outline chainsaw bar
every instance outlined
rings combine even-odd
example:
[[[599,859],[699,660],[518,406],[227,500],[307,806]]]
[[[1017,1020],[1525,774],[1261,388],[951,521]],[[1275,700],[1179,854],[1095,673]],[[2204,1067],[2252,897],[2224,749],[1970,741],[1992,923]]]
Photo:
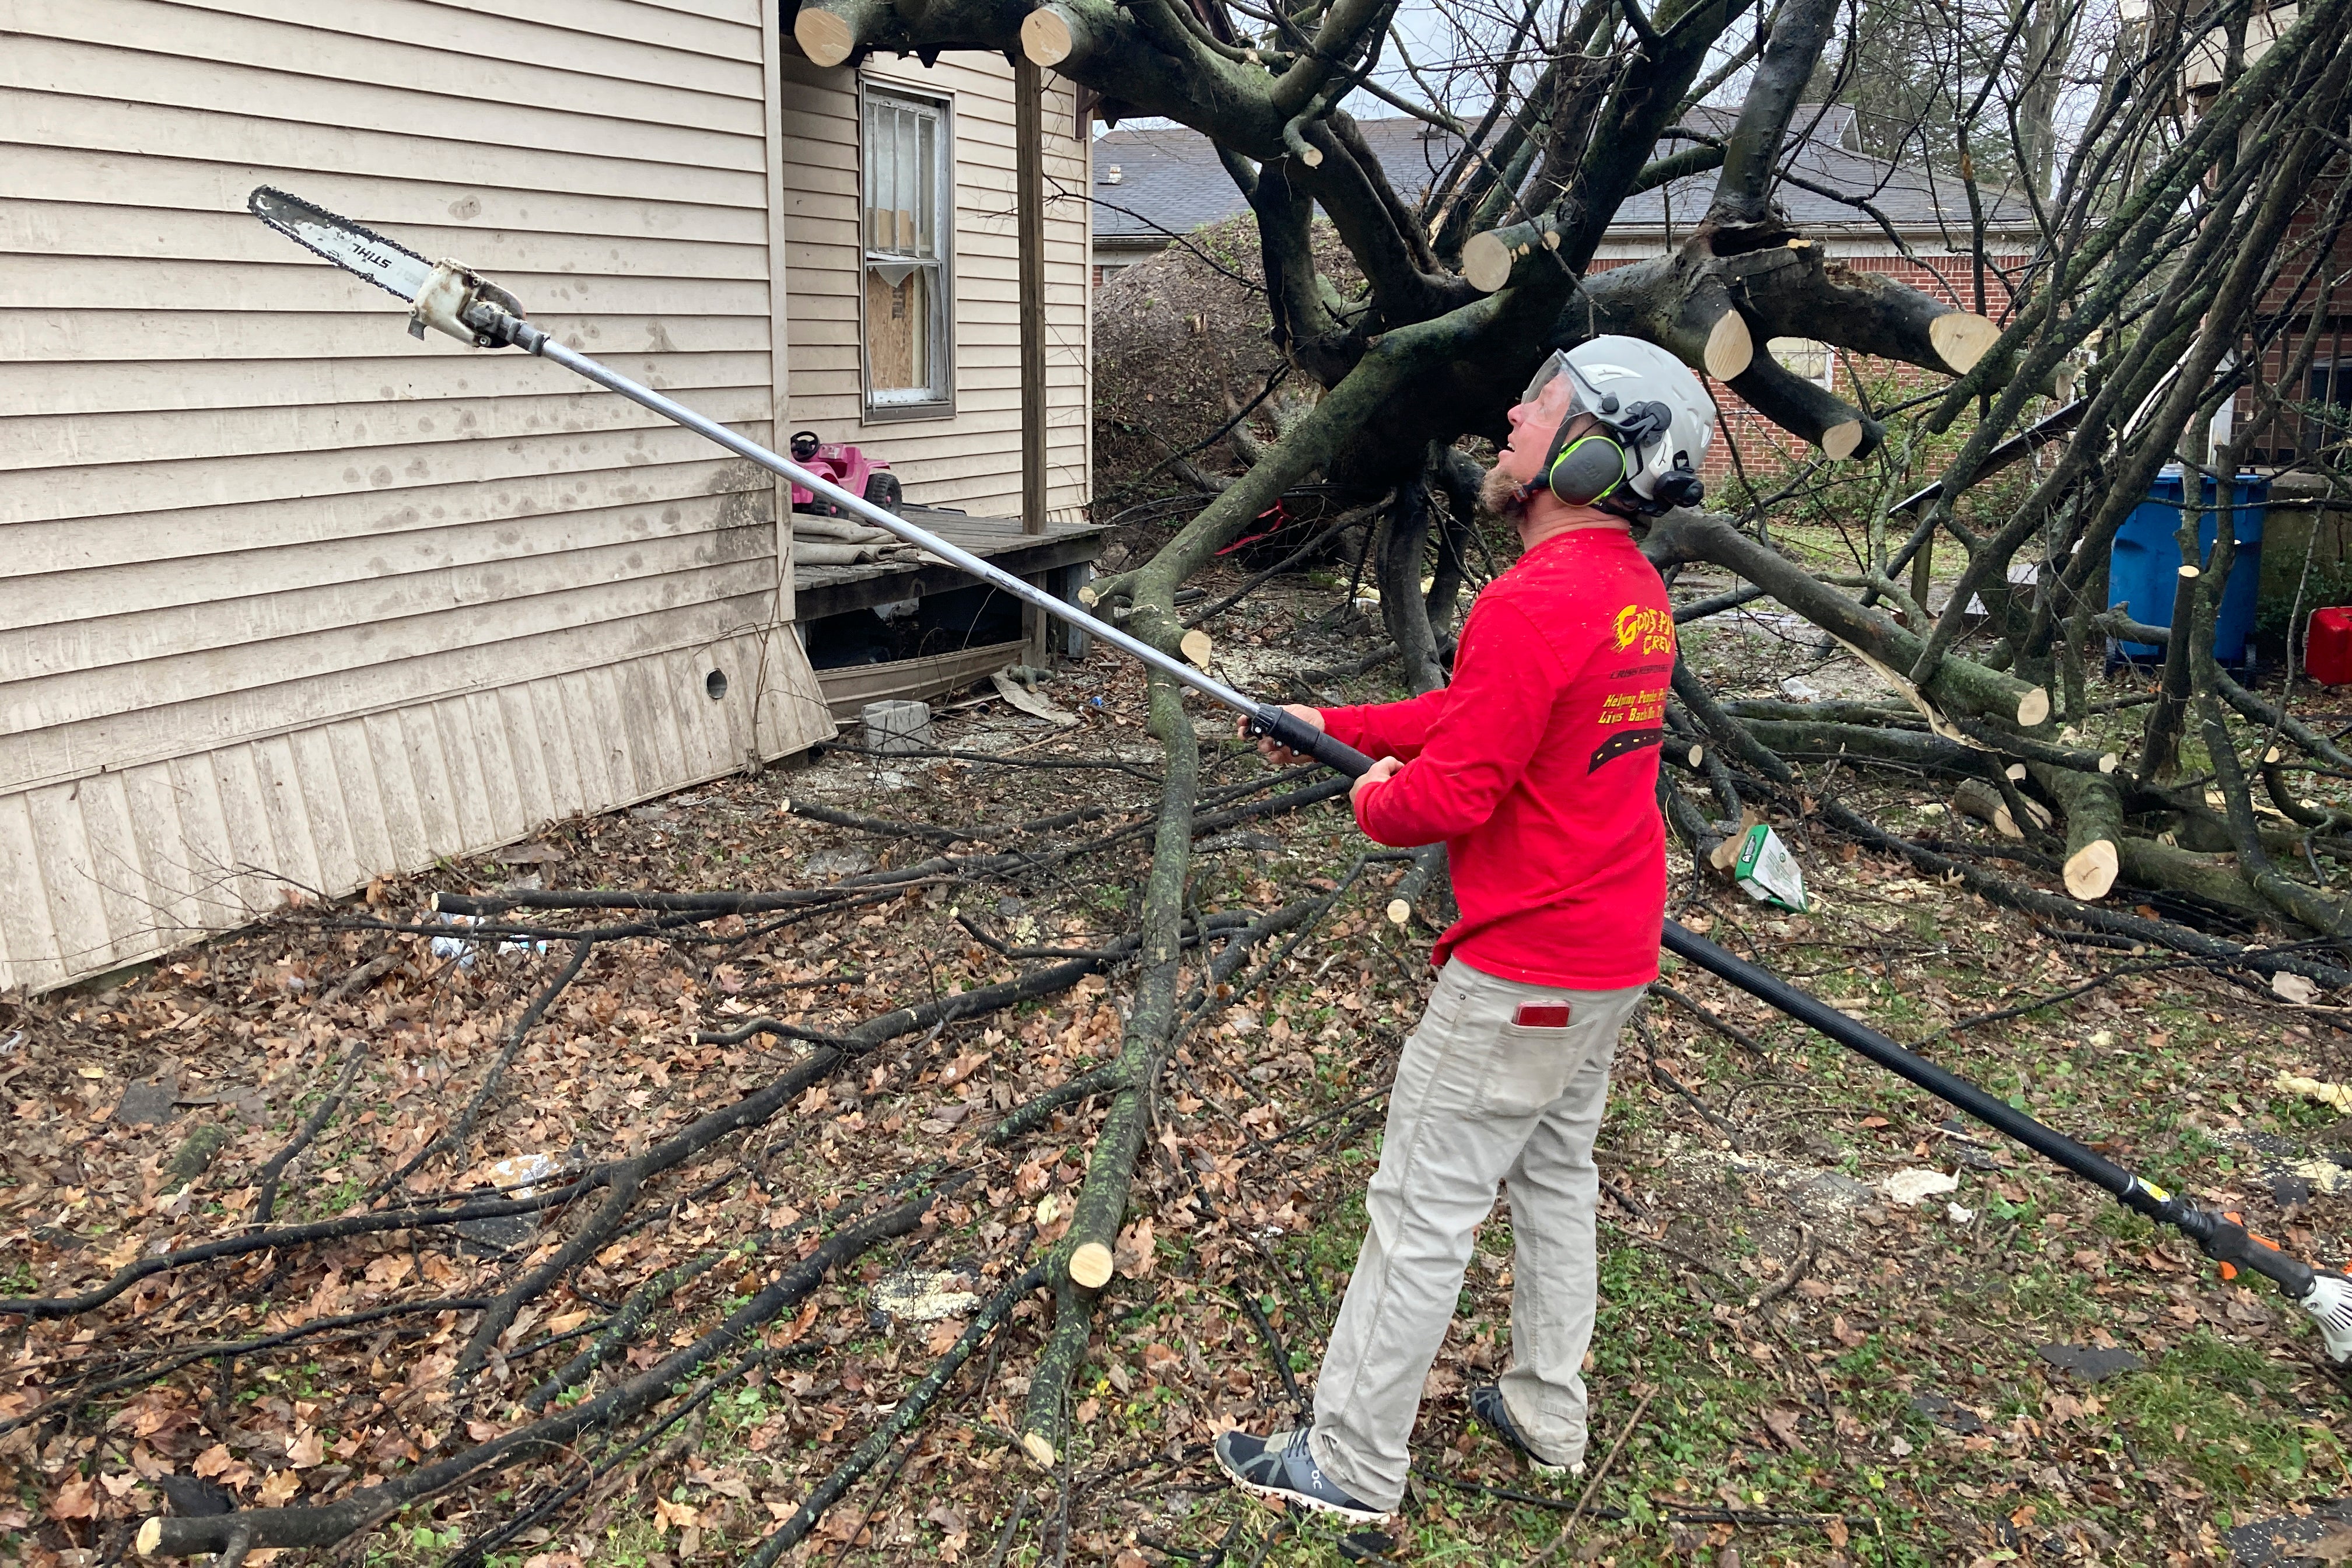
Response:
[[[414,305],[436,270],[433,263],[368,228],[279,190],[265,186],[255,188],[248,199],[249,211],[266,225],[319,256]]]

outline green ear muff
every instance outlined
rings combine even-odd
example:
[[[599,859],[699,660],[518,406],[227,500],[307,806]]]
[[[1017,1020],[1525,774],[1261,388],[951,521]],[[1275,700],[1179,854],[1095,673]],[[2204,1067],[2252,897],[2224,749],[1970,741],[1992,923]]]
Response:
[[[1624,480],[1627,474],[1626,452],[1621,444],[1608,432],[1596,429],[1579,437],[1559,451],[1548,468],[1547,482],[1551,492],[1565,504],[1575,506],[1590,505],[1612,493]]]

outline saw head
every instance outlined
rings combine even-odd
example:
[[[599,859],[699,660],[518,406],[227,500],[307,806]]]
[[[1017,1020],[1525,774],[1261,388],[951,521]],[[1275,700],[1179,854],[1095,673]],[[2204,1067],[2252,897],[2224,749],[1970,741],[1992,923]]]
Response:
[[[2339,1367],[2352,1362],[2352,1278],[2329,1270],[2315,1270],[2313,1283],[2300,1303],[2317,1323],[2327,1357]]]
[[[502,333],[498,329],[501,318],[517,322],[526,314],[519,300],[509,292],[479,278],[458,262],[445,260],[435,267],[429,279],[414,300],[409,323],[410,335],[422,341],[428,326],[476,347],[502,347],[513,341],[511,330]]]
[[[428,326],[475,347],[502,347],[518,341],[514,327],[527,313],[513,294],[484,279],[459,262],[446,259],[436,264],[362,225],[273,187],[261,186],[250,193],[247,209],[264,224],[317,255],[410,303],[410,335],[422,340]]]

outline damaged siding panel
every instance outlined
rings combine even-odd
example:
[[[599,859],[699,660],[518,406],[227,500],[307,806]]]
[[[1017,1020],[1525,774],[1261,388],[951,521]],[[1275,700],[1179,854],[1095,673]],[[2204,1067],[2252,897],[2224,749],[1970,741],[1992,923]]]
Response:
[[[394,301],[267,233],[243,211],[251,185],[274,183],[501,279],[562,338],[772,443],[781,331],[774,16],[753,0],[368,0],[322,10],[308,0],[23,0],[0,68],[0,986],[56,984],[277,906],[288,889],[330,892],[516,838],[553,816],[607,808],[803,745],[832,730],[785,615],[772,478],[539,362],[407,340]]]
[[[785,65],[792,107],[782,120],[788,155],[800,174],[787,192],[792,428],[814,427],[830,438],[869,444],[888,458],[912,501],[1017,517],[1021,495],[1017,256],[1011,68],[980,56],[949,56],[929,69],[901,59],[869,61],[870,80],[953,100],[957,179],[954,286],[955,415],[951,417],[865,421],[861,352],[857,77],[848,69],[821,70],[796,58]],[[1048,509],[1056,516],[1075,516],[1089,497],[1089,390],[1087,267],[1091,231],[1087,202],[1055,193],[1087,191],[1087,145],[1074,133],[1075,104],[1070,85],[1049,73],[1042,119],[1045,135],[1047,289]]]

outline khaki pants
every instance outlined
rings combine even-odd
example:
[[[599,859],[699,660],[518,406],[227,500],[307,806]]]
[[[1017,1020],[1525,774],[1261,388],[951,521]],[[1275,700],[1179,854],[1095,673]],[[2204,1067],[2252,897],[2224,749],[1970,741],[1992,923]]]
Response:
[[[1492,1210],[1498,1183],[1507,1184],[1514,1242],[1511,1367],[1499,1383],[1517,1431],[1549,1462],[1575,1464],[1587,1444],[1586,1394],[1580,1369],[1594,1324],[1597,1271],[1594,1226],[1600,1179],[1591,1156],[1605,1104],[1616,1037],[1646,987],[1589,993],[1521,984],[1484,974],[1455,959],[1447,963],[1398,1066],[1387,1116],[1382,1158],[1367,1191],[1368,1231],[1329,1343],[1316,1391],[1312,1456],[1331,1479],[1365,1503],[1392,1509],[1402,1500],[1410,1463],[1408,1443],[1426,1375],[1454,1313],[1476,1226]],[[1569,1005],[1566,1027],[1529,1027],[1513,1021],[1518,1007],[1528,1003]]]

